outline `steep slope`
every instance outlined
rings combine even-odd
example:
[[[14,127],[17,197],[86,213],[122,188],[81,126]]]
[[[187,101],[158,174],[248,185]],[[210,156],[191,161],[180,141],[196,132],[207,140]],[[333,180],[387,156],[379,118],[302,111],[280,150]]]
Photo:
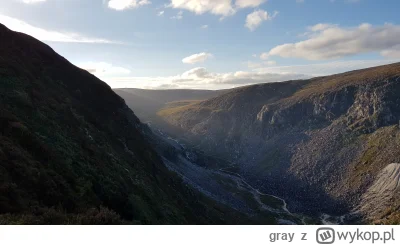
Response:
[[[281,195],[292,200],[289,204],[296,210],[311,212],[345,213],[360,205],[364,206],[365,199],[360,198],[387,165],[400,160],[399,136],[400,104],[400,63],[307,80],[257,85],[234,90],[210,100],[179,107],[165,109],[159,112],[166,121],[185,130],[184,138],[211,154],[222,153],[223,157],[237,163],[236,170],[245,176],[247,180],[255,184],[265,191]],[[368,210],[362,210],[362,214],[369,220],[375,219]],[[398,206],[394,207],[394,213],[399,212]],[[385,206],[379,213],[383,215]]]
[[[262,108],[267,103],[273,103],[292,94],[305,85],[308,81],[292,81],[285,83],[275,83],[249,86],[236,89],[217,97],[204,101],[187,105],[175,107],[167,107],[158,112],[165,120],[174,125],[184,129],[190,134],[189,137],[191,141],[198,140],[199,148],[210,151],[221,156],[230,157],[230,160],[236,160],[241,153],[246,148],[256,147],[258,143],[256,136],[260,133],[252,130],[254,124],[255,116]],[[245,138],[244,135],[252,135]]]
[[[320,224],[321,220],[290,212],[286,207],[285,201],[277,197],[262,193],[250,185],[240,176],[227,170],[230,168],[231,163],[216,157],[207,155],[202,152],[185,145],[161,131],[156,130],[150,136],[152,144],[163,157],[168,168],[180,175],[187,184],[217,202],[230,207],[250,217],[251,223],[256,224]]]
[[[393,163],[388,165],[382,170],[380,172],[374,182],[369,188],[366,193],[362,197],[362,203],[364,206],[360,207],[361,211],[370,212],[372,211],[371,216],[377,219],[382,217],[381,213],[383,211],[387,212],[393,209],[396,209],[400,204],[400,163]],[[385,208],[384,211],[380,209]]]
[[[183,184],[181,179],[166,168],[161,158],[149,144],[143,133],[145,129],[138,119],[119,96],[114,93],[110,87],[89,73],[74,66],[46,45],[25,34],[12,32],[0,23],[0,224],[114,224],[125,223],[150,224],[225,223],[236,223],[242,221],[243,216],[232,210],[213,202]]]

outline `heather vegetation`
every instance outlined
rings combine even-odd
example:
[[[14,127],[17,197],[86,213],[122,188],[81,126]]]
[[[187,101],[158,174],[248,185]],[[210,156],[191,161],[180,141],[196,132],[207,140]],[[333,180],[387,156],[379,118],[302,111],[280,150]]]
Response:
[[[44,44],[24,34],[13,32],[0,25],[0,201],[0,224],[188,224],[236,223],[245,219],[234,211],[212,201],[183,184],[181,179],[165,167],[160,157],[149,144],[143,134],[143,126],[138,119],[119,96],[112,91],[110,87],[89,73],[74,66]]]

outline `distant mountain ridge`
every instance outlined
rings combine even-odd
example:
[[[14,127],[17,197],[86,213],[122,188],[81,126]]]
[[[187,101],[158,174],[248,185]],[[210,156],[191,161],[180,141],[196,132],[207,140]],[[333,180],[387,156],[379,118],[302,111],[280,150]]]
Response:
[[[150,90],[131,88],[119,88],[113,90],[124,99],[129,107],[135,112],[142,121],[154,123],[159,126],[164,125],[163,121],[157,114],[158,111],[167,106],[169,106],[169,103],[174,102],[189,103],[209,99],[218,95],[225,92],[222,90],[218,91],[208,90],[192,90],[188,89],[166,90]]]
[[[158,113],[169,123],[184,130],[184,134],[180,136],[210,154],[216,154],[237,163],[236,170],[261,189],[292,199],[290,203],[296,210],[310,212],[318,211],[340,213],[354,211],[359,205],[369,207],[362,198],[382,170],[389,164],[400,162],[400,132],[399,128],[400,114],[400,63],[305,80],[262,84],[235,89],[216,97],[203,101],[186,105],[166,108]],[[373,212],[362,208],[362,213],[369,222],[386,223],[399,223],[400,199],[396,196]]]

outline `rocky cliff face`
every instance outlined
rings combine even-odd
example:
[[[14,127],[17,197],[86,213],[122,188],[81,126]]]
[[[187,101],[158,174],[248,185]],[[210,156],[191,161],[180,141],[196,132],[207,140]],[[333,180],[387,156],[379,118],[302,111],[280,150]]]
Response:
[[[359,208],[362,212],[369,212],[371,217],[372,217],[379,222],[381,218],[385,219],[385,215],[394,215],[390,212],[394,209],[399,205],[400,183],[400,163],[391,163],[381,170],[377,176],[373,183],[368,189],[362,196],[362,200],[361,205]]]
[[[350,211],[366,200],[361,197],[371,186],[381,170],[387,165],[400,160],[399,144],[400,96],[400,64],[396,64],[301,81],[258,85],[234,90],[224,95],[196,104],[161,113],[168,122],[186,130],[185,137],[205,150],[214,154],[222,153],[224,157],[236,162],[241,173],[267,191],[284,194],[288,198],[300,201],[303,205],[291,204],[303,211],[337,211],[338,213]],[[363,209],[363,214],[372,219],[367,211]]]

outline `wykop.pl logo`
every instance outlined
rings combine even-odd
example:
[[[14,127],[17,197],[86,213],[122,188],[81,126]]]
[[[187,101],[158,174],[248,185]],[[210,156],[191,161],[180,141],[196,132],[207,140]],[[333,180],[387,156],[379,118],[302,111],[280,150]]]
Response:
[[[333,244],[335,241],[335,230],[331,228],[318,228],[316,232],[316,241],[320,244]]]

